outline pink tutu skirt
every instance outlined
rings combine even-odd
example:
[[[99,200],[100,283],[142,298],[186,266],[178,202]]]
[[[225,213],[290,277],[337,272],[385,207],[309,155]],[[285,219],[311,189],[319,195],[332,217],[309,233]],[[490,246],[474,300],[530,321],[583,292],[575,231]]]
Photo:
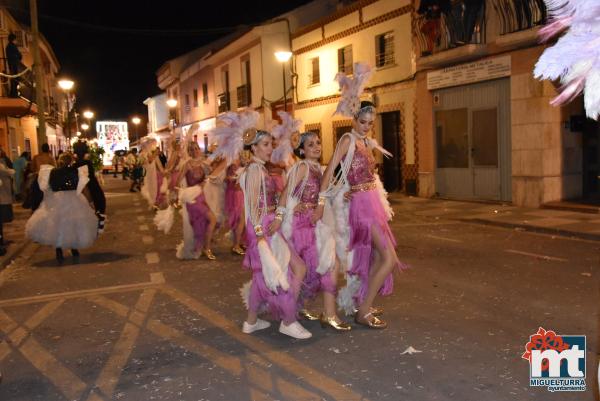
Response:
[[[372,230],[377,230],[381,238],[387,239],[386,244],[395,248],[396,241],[388,224],[386,213],[381,202],[381,198],[377,190],[353,192],[350,202],[349,214],[350,236],[349,250],[353,251],[352,265],[347,274],[356,275],[360,279],[361,285],[354,298],[355,304],[360,305],[364,300],[368,291],[370,270],[373,262]],[[393,290],[393,275],[389,274],[379,291],[379,295],[390,295]],[[398,262],[397,268],[402,271],[408,267]]]
[[[202,194],[197,197],[193,203],[186,203],[185,206],[187,210],[189,221],[194,233],[194,248],[196,251],[201,249],[204,244],[206,230],[209,222],[208,218],[209,208],[205,200],[204,194]]]
[[[287,323],[297,320],[297,313],[298,309],[296,301],[301,283],[295,277],[291,268],[288,268],[288,281],[291,287],[286,291],[278,287],[276,294],[267,287],[262,271],[262,266],[257,245],[257,238],[251,222],[247,221],[246,227],[247,245],[246,253],[243,264],[244,268],[248,269],[252,271],[252,279],[248,301],[249,310],[257,313],[265,308],[275,320],[282,320]],[[263,219],[262,224],[265,234],[274,218],[274,213],[269,213]],[[270,245],[272,237],[265,235],[265,238]],[[293,259],[298,257],[291,248],[290,250]]]
[[[313,300],[320,291],[336,294],[336,283],[329,272],[323,275],[319,274],[317,270],[319,263],[319,256],[316,239],[316,226],[311,223],[312,209],[309,209],[302,212],[295,213],[293,219],[291,242],[294,250],[305,263],[307,268],[306,275],[301,287],[300,296],[299,300],[302,305],[306,300]]]

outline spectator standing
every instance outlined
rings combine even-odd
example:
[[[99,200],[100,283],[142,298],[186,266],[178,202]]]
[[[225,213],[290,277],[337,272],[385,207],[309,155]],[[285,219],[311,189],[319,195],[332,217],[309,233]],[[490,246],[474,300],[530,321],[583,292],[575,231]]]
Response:
[[[15,44],[16,36],[14,33],[10,33],[8,37],[8,43],[5,49],[5,53],[7,61],[9,73],[11,75],[15,75],[19,73],[21,68],[21,64],[22,56],[19,50],[17,45]],[[11,78],[10,81],[9,97],[15,98],[19,96],[18,89],[19,78]]]
[[[13,164],[13,169],[15,170],[14,185],[15,198],[20,201],[22,198],[24,175],[27,165],[29,161],[29,152],[22,152],[22,154],[17,158]]]

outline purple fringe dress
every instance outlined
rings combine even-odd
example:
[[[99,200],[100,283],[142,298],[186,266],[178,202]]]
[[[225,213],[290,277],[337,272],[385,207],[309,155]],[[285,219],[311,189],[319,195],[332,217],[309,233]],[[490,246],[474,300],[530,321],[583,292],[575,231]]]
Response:
[[[189,218],[189,222],[192,227],[194,234],[194,248],[196,251],[201,249],[204,244],[206,230],[209,222],[207,216],[210,210],[206,202],[204,193],[201,193],[195,200],[193,203],[186,203],[185,205]],[[203,184],[205,177],[205,173],[203,167],[200,165],[189,168],[185,175],[185,179],[188,187]]]
[[[292,224],[292,231],[291,240],[293,248],[300,258],[305,262],[307,269],[306,275],[301,290],[299,302],[302,304],[307,300],[311,300],[315,298],[319,291],[331,293],[335,295],[337,287],[336,282],[332,279],[330,271],[323,275],[316,272],[319,265],[319,255],[317,246],[316,225],[311,223],[311,217],[317,205],[321,182],[322,174],[319,168],[311,166],[308,172],[309,175],[301,197],[294,213]],[[294,189],[294,193],[298,193],[303,182],[300,182]]]
[[[225,182],[226,182],[225,195],[225,203],[224,210],[227,216],[227,223],[230,230],[234,231],[242,218],[243,214],[244,203],[243,192],[240,186],[235,173],[239,169],[240,165],[238,163],[234,163],[227,167]]]
[[[264,308],[277,320],[282,320],[287,323],[297,320],[297,298],[301,282],[295,278],[292,269],[288,266],[288,281],[291,287],[286,291],[280,288],[274,293],[267,287],[262,271],[262,266],[257,245],[258,239],[248,215],[246,218],[246,228],[247,248],[242,267],[252,271],[252,279],[248,302],[249,310],[258,313]],[[263,170],[265,175],[266,197],[258,200],[261,207],[266,203],[268,212],[261,221],[264,233],[264,238],[271,244],[272,236],[267,235],[268,229],[275,216],[275,209],[279,196],[277,179]],[[291,258],[298,258],[294,251],[290,248]]]
[[[382,196],[377,188],[374,188],[375,178],[375,161],[370,151],[365,147],[356,147],[347,179],[351,187],[361,185],[372,188],[368,190],[359,190],[352,193],[349,208],[349,223],[350,229],[349,250],[353,252],[352,264],[349,268],[348,274],[358,276],[361,282],[360,288],[354,296],[355,305],[362,304],[368,291],[370,269],[373,261],[372,230],[377,230],[381,238],[387,239],[387,246],[396,246],[396,241],[388,224],[388,218],[382,203]],[[379,295],[390,295],[393,290],[393,275],[389,274],[379,291]],[[407,267],[399,262],[397,266],[401,271]]]

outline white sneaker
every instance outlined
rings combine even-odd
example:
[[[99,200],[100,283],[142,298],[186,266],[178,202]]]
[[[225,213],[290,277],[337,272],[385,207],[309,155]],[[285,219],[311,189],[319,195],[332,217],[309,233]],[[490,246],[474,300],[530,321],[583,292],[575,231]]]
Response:
[[[264,329],[270,327],[270,323],[266,321],[259,319],[257,319],[256,323],[251,325],[245,321],[244,321],[242,329],[243,333],[250,334],[256,331]]]
[[[282,320],[280,326],[279,331],[283,334],[299,339],[309,339],[313,335],[308,331],[297,321],[295,321],[289,325],[285,325]]]

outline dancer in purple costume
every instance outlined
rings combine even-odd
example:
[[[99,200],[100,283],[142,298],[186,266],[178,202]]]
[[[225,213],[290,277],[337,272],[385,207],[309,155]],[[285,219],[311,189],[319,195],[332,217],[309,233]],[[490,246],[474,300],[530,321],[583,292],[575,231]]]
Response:
[[[359,98],[365,84],[371,74],[371,68],[363,63],[355,63],[353,78],[340,74],[336,76],[342,91],[341,99],[336,112],[348,116],[352,116],[352,131],[343,135],[338,142],[333,156],[323,176],[317,216],[321,216],[325,202],[328,198],[336,204],[338,240],[343,239],[342,253],[350,254],[346,262],[347,286],[339,292],[338,303],[349,314],[356,309],[355,322],[375,329],[387,328],[387,323],[377,316],[382,312],[371,307],[377,294],[384,295],[391,294],[393,287],[393,270],[406,268],[400,263],[395,250],[396,242],[388,223],[393,213],[386,198],[386,194],[376,173],[372,149],[377,149],[388,157],[393,156],[378,145],[376,141],[367,136],[373,127],[376,116],[374,104],[366,101],[361,102]],[[347,210],[347,214],[340,217],[339,209]],[[340,169],[334,177],[334,171],[339,165]]]
[[[227,224],[233,235],[233,240],[234,244],[232,248],[232,252],[239,255],[244,255],[245,252],[242,246],[245,242],[245,236],[244,231],[245,225],[243,192],[238,181],[238,170],[242,167],[239,159],[227,167],[225,182],[225,213],[227,217]]]
[[[323,222],[315,220],[315,209],[317,208],[322,176],[321,166],[319,162],[321,155],[321,141],[317,134],[310,132],[306,132],[300,135],[295,134],[294,153],[301,159],[288,171],[288,181],[281,200],[279,210],[285,214],[284,234],[290,239],[293,248],[306,264],[307,268],[307,273],[302,286],[299,302],[302,306],[306,300],[314,300],[317,294],[322,291],[324,300],[324,311],[319,317],[303,309],[300,314],[309,320],[320,320],[322,327],[329,327],[339,331],[347,331],[351,329],[350,325],[342,321],[337,315],[336,309],[337,277],[339,265],[335,256],[335,242],[333,235],[332,228],[326,226]]]
[[[193,258],[200,252],[206,256],[209,260],[215,260],[216,258],[211,249],[212,239],[213,234],[216,224],[216,217],[207,204],[202,188],[205,180],[210,172],[210,168],[206,161],[201,150],[196,142],[190,142],[188,145],[188,152],[190,159],[185,163],[180,175],[183,189],[180,189],[180,197],[187,213],[184,213],[185,224],[189,223],[193,232],[193,247],[186,238],[184,226],[184,242],[178,248],[177,256],[181,258]],[[195,191],[191,197],[185,193],[191,193]],[[185,199],[190,197],[193,199]]]
[[[243,141],[246,149],[252,150],[253,158],[240,178],[240,182],[244,195],[248,247],[243,264],[245,268],[252,271],[252,281],[246,286],[248,315],[242,329],[245,334],[270,327],[270,323],[258,318],[259,312],[265,308],[271,313],[272,317],[281,321],[279,332],[296,338],[303,339],[311,337],[311,333],[304,329],[297,320],[297,302],[299,289],[306,272],[306,268],[303,262],[291,249],[281,233],[275,230],[274,220],[283,218],[275,215],[278,196],[276,180],[266,171],[265,164],[270,158],[272,151],[272,139],[269,133],[250,128],[244,131]]]

